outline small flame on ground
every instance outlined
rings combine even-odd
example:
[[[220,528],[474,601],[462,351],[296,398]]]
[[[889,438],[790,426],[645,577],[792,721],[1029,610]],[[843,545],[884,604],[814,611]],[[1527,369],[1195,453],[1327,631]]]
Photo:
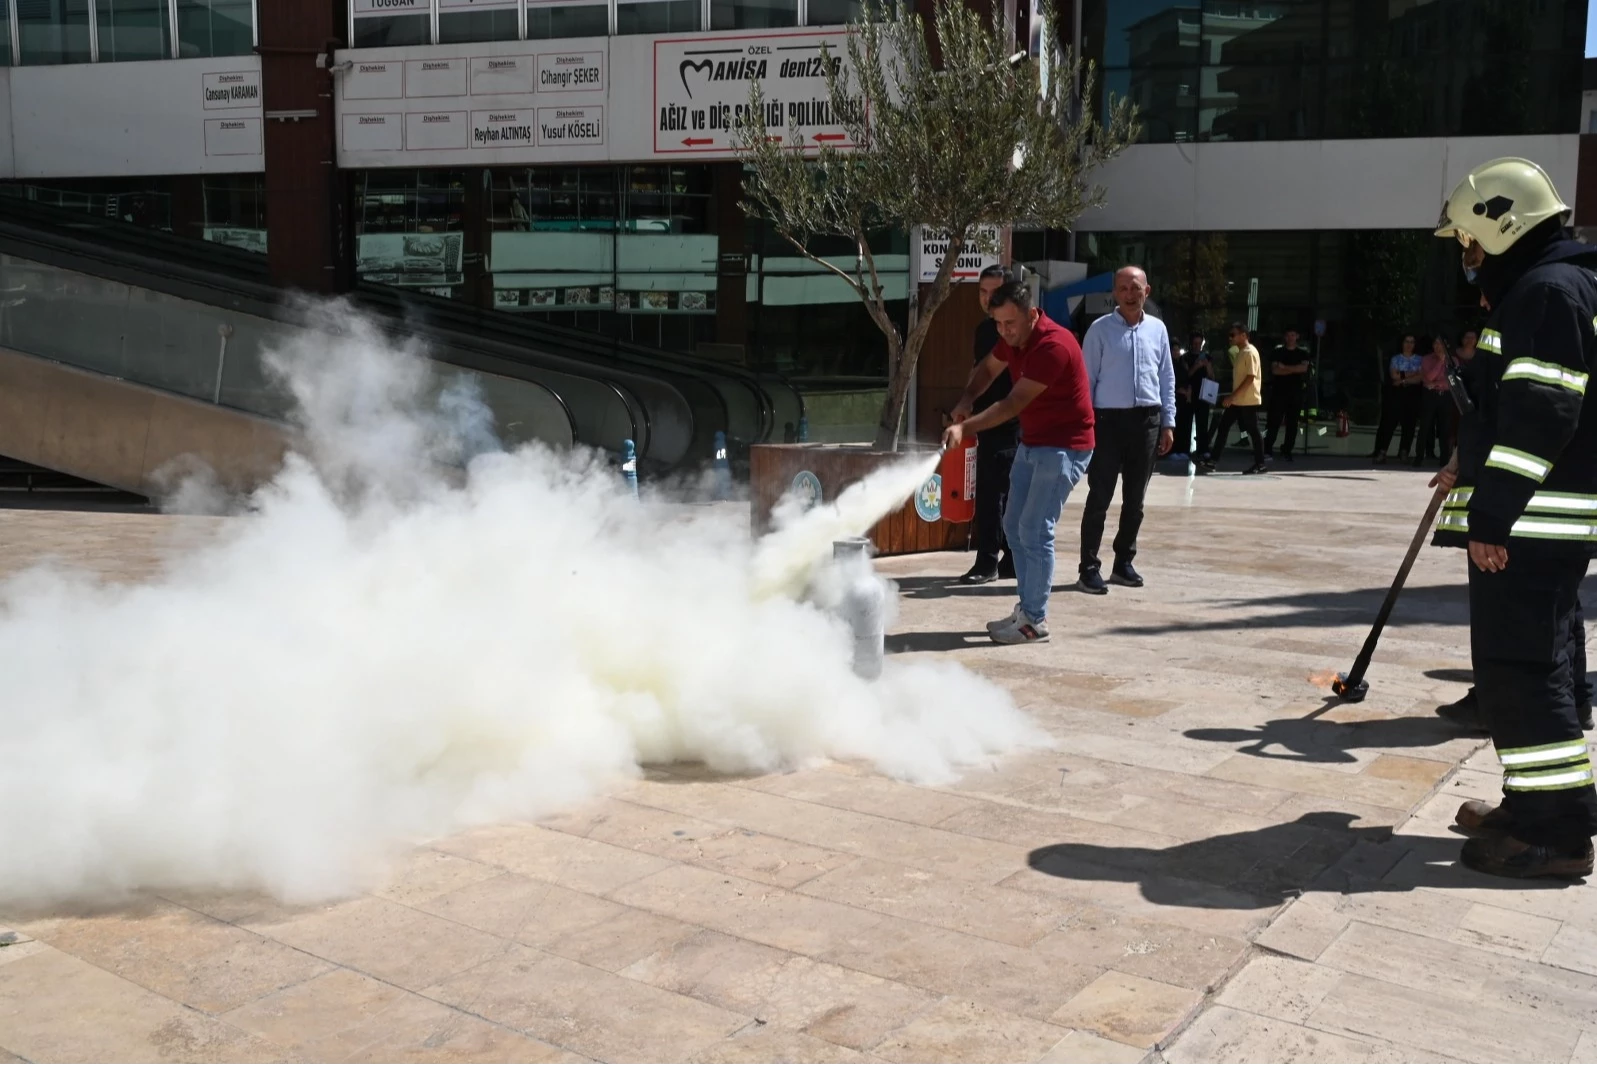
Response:
[[[1332,690],[1338,676],[1337,672],[1329,670],[1311,672],[1308,676],[1308,682],[1317,687],[1327,690]]]

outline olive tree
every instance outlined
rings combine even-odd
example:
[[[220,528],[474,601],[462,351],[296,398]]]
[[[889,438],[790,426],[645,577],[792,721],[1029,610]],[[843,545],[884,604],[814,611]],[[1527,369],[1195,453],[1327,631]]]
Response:
[[[830,111],[847,135],[843,149],[820,137],[810,144],[795,127],[785,133],[768,128],[761,84],[754,81],[736,142],[745,167],[745,210],[763,217],[795,250],[850,285],[887,341],[888,385],[874,444],[895,451],[912,376],[935,313],[950,294],[952,273],[962,251],[1000,252],[982,227],[1028,225],[1068,230],[1083,211],[1100,203],[1105,191],[1087,180],[1094,167],[1117,154],[1138,134],[1130,102],[1110,100],[1102,121],[1075,100],[1093,100],[1093,70],[1044,31],[1041,57],[1014,53],[1015,29],[996,12],[986,17],[957,0],[935,0],[931,25],[900,0],[849,28],[845,61],[822,50]],[[884,286],[869,241],[871,233],[920,225],[947,235],[948,247],[934,281],[923,293],[913,287],[904,329],[888,309],[900,295]],[[856,250],[851,269],[812,251],[814,239],[845,238]],[[1045,26],[1054,25],[1050,4]]]

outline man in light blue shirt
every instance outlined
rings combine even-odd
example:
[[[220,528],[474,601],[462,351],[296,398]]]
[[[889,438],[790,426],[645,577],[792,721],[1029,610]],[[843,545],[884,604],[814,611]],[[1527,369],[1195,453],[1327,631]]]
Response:
[[[1092,594],[1107,594],[1099,554],[1106,516],[1118,482],[1122,485],[1122,503],[1110,581],[1132,587],[1141,587],[1145,582],[1132,565],[1144,512],[1145,494],[1157,456],[1167,454],[1173,446],[1175,421],[1174,368],[1167,331],[1161,321],[1144,313],[1150,289],[1144,270],[1127,265],[1116,272],[1114,283],[1115,310],[1091,323],[1082,345],[1096,421],[1097,447],[1087,473],[1089,492],[1082,519],[1079,589]]]

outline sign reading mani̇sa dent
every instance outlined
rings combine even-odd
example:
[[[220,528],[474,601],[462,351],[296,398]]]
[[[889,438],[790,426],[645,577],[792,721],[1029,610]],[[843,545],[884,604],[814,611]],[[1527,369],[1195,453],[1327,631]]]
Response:
[[[659,39],[654,44],[654,151],[658,154],[703,152],[724,153],[735,148],[738,128],[748,110],[751,82],[760,82],[765,103],[764,121],[771,134],[788,140],[795,128],[807,148],[852,146],[841,115],[833,115],[826,80],[826,63],[839,65],[847,61],[847,32],[818,32]]]

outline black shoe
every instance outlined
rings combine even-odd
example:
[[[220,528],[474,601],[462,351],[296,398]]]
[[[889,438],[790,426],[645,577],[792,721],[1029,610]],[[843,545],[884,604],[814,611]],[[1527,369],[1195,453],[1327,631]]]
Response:
[[[1244,471],[1244,475],[1256,475],[1268,473],[1268,468],[1264,463],[1259,463]]]
[[[1487,734],[1488,730],[1477,701],[1475,692],[1472,687],[1462,698],[1452,703],[1440,705],[1436,709],[1437,715],[1452,724],[1472,733]]]
[[[1284,461],[1289,464],[1295,462],[1293,454],[1291,451],[1283,451],[1281,456]]]
[[[1526,843],[1507,833],[1467,840],[1461,851],[1460,860],[1467,867],[1489,875],[1521,879],[1540,878],[1580,879],[1592,875],[1594,863],[1593,846],[1588,840],[1583,847],[1567,850]]]
[[[999,575],[996,568],[989,570],[979,566],[975,566],[957,579],[958,583],[964,585],[981,585],[997,580]]]
[[[1215,472],[1217,468],[1214,462],[1208,460],[1204,460],[1195,464],[1198,472],[1207,474]]]
[[[1583,731],[1589,731],[1594,728],[1593,709],[1589,706],[1582,708],[1578,708],[1579,720],[1580,726]]]
[[[1001,558],[998,567],[998,578],[1002,580],[1011,580],[1016,579],[1016,573],[1013,556],[1006,552]]]
[[[1128,587],[1139,588],[1144,586],[1144,580],[1133,567],[1132,563],[1128,562],[1116,563],[1111,572],[1110,582]]]
[[[1088,594],[1099,595],[1107,594],[1108,588],[1104,581],[1099,568],[1093,567],[1080,572],[1077,585],[1080,590]]]
[[[1483,838],[1511,834],[1514,826],[1512,816],[1504,806],[1494,806],[1481,800],[1468,800],[1462,804],[1455,815],[1454,824],[1457,830],[1472,837]]]

